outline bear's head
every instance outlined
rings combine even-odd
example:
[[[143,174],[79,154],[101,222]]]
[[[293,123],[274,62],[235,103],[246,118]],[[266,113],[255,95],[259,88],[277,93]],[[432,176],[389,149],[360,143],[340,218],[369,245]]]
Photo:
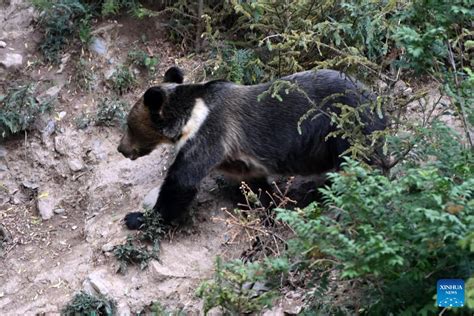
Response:
[[[167,101],[167,90],[170,86],[183,83],[184,77],[182,71],[176,67],[172,67],[166,71],[164,78],[164,84],[149,88],[130,110],[127,120],[127,129],[120,142],[118,147],[118,151],[131,160],[147,155],[154,150],[157,145],[164,143],[174,143],[170,133],[166,133],[166,129],[160,127],[157,123],[162,115],[163,108]]]

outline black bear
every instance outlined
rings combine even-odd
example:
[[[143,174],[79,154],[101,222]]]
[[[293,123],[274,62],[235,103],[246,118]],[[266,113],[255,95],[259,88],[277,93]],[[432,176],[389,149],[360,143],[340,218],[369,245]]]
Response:
[[[183,84],[183,74],[179,68],[172,67],[165,74],[163,83],[148,89],[130,111],[127,121],[127,130],[117,150],[132,160],[150,153],[159,143],[173,143],[177,149],[177,155],[167,174],[153,210],[159,213],[165,221],[171,221],[180,217],[187,210],[197,193],[201,180],[214,168],[234,177],[242,179],[261,178],[271,174],[278,175],[306,175],[323,173],[338,167],[341,162],[341,155],[349,146],[348,140],[336,137],[325,137],[335,129],[328,115],[318,115],[302,121],[299,132],[297,128],[300,118],[317,104],[322,114],[337,111],[336,103],[356,107],[373,102],[374,98],[361,84],[343,73],[332,70],[304,71],[279,79],[297,85],[297,89],[289,89],[280,92],[281,99],[260,96],[271,87],[272,83],[244,86],[220,80],[194,84]],[[363,132],[367,134],[385,127],[384,119],[365,109],[362,114]],[[133,212],[126,215],[125,222],[129,229],[139,229],[143,219],[141,212]]]

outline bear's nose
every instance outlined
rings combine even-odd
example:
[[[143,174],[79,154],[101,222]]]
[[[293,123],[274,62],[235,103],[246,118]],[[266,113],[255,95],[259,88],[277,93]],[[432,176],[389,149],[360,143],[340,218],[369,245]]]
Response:
[[[117,148],[118,152],[119,152],[126,157],[128,157],[127,153],[123,145],[121,143]]]

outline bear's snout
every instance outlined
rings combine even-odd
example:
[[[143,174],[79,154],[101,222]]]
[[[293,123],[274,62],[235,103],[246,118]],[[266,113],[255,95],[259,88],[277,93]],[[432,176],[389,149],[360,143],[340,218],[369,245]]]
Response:
[[[117,148],[118,152],[120,152],[123,156],[132,160],[134,160],[139,157],[138,156],[135,150],[124,144],[123,140],[122,140]]]

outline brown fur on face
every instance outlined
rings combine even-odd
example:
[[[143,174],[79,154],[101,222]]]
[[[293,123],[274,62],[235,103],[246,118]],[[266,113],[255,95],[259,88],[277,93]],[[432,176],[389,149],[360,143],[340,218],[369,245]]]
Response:
[[[131,109],[127,119],[127,130],[123,136],[118,147],[118,151],[128,158],[134,160],[140,157],[147,155],[154,150],[156,146],[162,143],[172,143],[169,139],[158,132],[154,126],[151,120],[150,110],[144,105],[143,96]]]

